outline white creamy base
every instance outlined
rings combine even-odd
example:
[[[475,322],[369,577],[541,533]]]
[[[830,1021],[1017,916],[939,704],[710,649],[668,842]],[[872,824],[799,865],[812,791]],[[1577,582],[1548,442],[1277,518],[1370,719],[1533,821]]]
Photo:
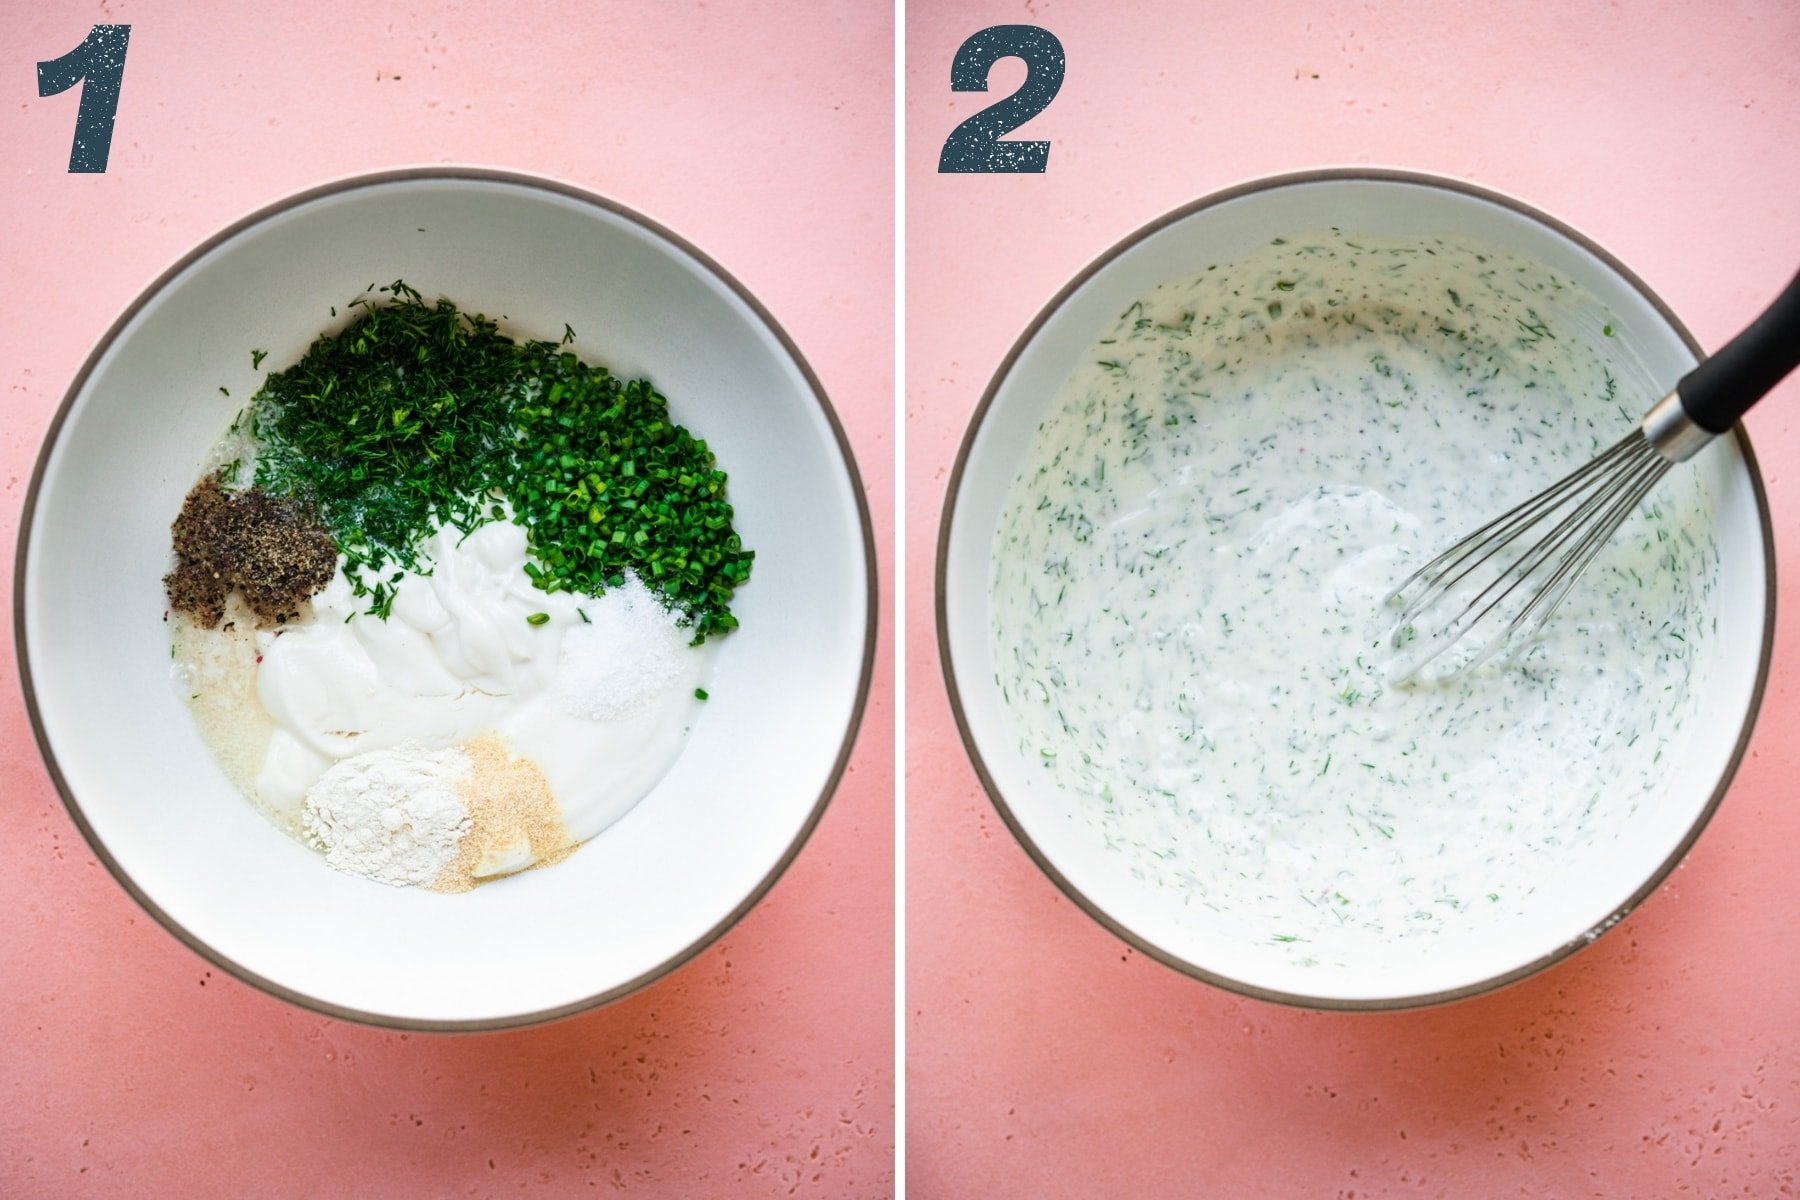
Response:
[[[1524,908],[1539,885],[1621,825],[1664,784],[1657,764],[1694,708],[1692,679],[1716,614],[1716,564],[1696,475],[1676,471],[1625,528],[1519,662],[1426,684],[1393,686],[1382,672],[1383,599],[1402,577],[1457,537],[1606,448],[1632,427],[1646,398],[1615,396],[1587,299],[1539,266],[1454,241],[1347,240],[1335,232],[1292,240],[1159,289],[1120,317],[1052,405],[994,536],[993,657],[1023,755],[1074,798],[1099,838],[1149,886],[1176,891],[1193,926],[1301,965],[1349,962],[1358,947],[1476,928]]]
[[[510,522],[496,520],[466,535],[451,526],[438,530],[421,549],[421,573],[407,572],[397,582],[391,614],[385,621],[368,614],[370,597],[356,597],[343,570],[312,602],[311,617],[283,629],[258,632],[255,692],[274,729],[251,787],[255,799],[283,829],[298,830],[306,793],[334,764],[355,755],[412,742],[429,749],[452,746],[491,730],[544,773],[575,840],[589,839],[616,820],[653,788],[679,755],[702,706],[694,694],[710,673],[716,643],[690,648],[686,630],[671,629],[670,638],[681,643],[677,670],[651,701],[631,713],[600,721],[577,715],[554,696],[563,637],[604,601],[536,589],[525,574],[526,531]]]

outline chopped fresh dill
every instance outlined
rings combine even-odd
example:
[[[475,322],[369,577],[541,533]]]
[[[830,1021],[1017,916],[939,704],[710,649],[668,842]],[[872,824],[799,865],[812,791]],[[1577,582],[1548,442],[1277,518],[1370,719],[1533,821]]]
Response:
[[[726,477],[707,446],[670,418],[666,400],[645,380],[623,381],[550,342],[513,342],[487,317],[464,312],[449,300],[426,302],[416,290],[399,281],[354,300],[352,322],[339,333],[321,335],[294,366],[269,376],[251,404],[247,432],[260,442],[253,482],[273,494],[304,496],[316,505],[344,556],[356,595],[371,597],[370,614],[385,617],[392,591],[366,581],[391,565],[416,569],[420,544],[436,525],[452,525],[466,532],[506,515],[504,500],[527,533],[533,559],[526,571],[539,589],[599,595],[632,571],[683,615],[698,641],[736,626],[729,607],[733,590],[749,576],[753,553],[742,548],[725,495]],[[563,345],[575,336],[565,323]]]

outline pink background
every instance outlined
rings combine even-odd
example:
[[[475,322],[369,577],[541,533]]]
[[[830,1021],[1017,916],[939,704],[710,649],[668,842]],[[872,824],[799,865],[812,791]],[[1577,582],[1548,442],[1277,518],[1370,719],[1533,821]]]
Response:
[[[0,309],[0,540],[8,548],[1,601],[10,613],[11,550],[26,480],[50,415],[89,348],[136,292],[192,244],[253,208],[331,177],[401,164],[464,161],[547,173],[606,194],[675,228],[723,263],[776,314],[817,370],[854,442],[882,548],[882,663],[850,772],[812,840],[771,895],[721,942],[666,980],[613,1006],[535,1030],[488,1036],[402,1036],[331,1021],[274,1001],[211,968],[143,914],[92,857],[48,783],[20,709],[8,618],[0,630],[0,973],[0,1196],[482,1196],[503,1194],[876,1197],[892,1194],[894,1172],[891,573],[892,511],[892,19],[875,5],[818,18],[803,4],[644,5],[627,3],[190,5],[113,0],[99,4],[6,4],[0,22],[0,234],[5,250]],[[78,94],[36,97],[34,61],[64,54],[98,21],[133,25],[111,158],[104,176],[66,173]]]
[[[1716,820],[1673,881],[1591,949],[1508,991],[1434,1011],[1370,1016],[1310,1014],[1236,998],[1133,954],[1074,907],[1026,858],[978,786],[950,722],[936,655],[931,600],[933,550],[948,469],[970,413],[1010,343],[1065,280],[1121,236],[1179,204],[1244,178],[1310,166],[1363,162],[1427,169],[1509,191],[1577,225],[1632,265],[1710,347],[1737,331],[1800,265],[1800,8],[1787,0],[1722,3],[1089,3],[912,1],[908,10],[907,193],[907,1183],[916,1200],[968,1197],[1792,1196],[1800,1187],[1800,890],[1792,863],[1800,834],[1800,641],[1793,600],[1800,577],[1800,383],[1792,379],[1749,420],[1768,484],[1786,593],[1768,697],[1750,754]],[[1039,23],[1062,39],[1069,63],[1062,94],[1019,135],[1053,141],[1044,176],[937,176],[936,155],[951,127],[995,97],[949,92],[955,46],[984,25]],[[993,71],[994,93],[1010,93],[1025,73],[1015,59]]]

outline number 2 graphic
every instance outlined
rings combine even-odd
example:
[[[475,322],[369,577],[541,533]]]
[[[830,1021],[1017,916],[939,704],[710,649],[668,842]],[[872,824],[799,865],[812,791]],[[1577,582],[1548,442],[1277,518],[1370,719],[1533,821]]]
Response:
[[[82,42],[60,58],[37,63],[39,96],[44,97],[58,94],[83,82],[68,170],[75,173],[104,173],[109,155],[129,35],[130,25],[95,24]]]
[[[1055,98],[1063,82],[1066,64],[1063,47],[1056,37],[1041,27],[1026,25],[1002,25],[985,28],[963,42],[952,61],[951,90],[986,92],[988,72],[995,62],[1007,57],[1020,57],[1027,65],[1027,78],[1017,91],[966,119],[953,130],[943,145],[938,171],[942,173],[1044,173],[1051,144],[1047,141],[1000,141],[1000,137],[1037,115]]]

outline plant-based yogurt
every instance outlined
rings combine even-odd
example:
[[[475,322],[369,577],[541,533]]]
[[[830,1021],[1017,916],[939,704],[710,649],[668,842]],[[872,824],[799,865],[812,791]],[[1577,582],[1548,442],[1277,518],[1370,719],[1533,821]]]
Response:
[[[494,520],[469,532],[443,525],[421,544],[417,569],[389,572],[393,601],[385,619],[371,614],[369,596],[357,596],[343,563],[302,620],[276,629],[176,630],[176,673],[207,735],[238,782],[276,823],[298,835],[308,792],[339,762],[409,744],[449,748],[491,733],[541,771],[576,842],[596,835],[650,791],[678,758],[701,707],[696,693],[711,671],[717,639],[695,648],[686,629],[635,579],[599,598],[538,590],[526,573],[527,534],[510,520]],[[619,644],[599,650],[638,656],[621,664],[628,671],[652,651],[660,672],[624,696],[588,697],[569,687],[565,646],[574,630],[606,629]],[[241,744],[246,729],[257,734],[248,750]]]
[[[1286,240],[1155,289],[1106,330],[1053,402],[1004,504],[992,546],[992,660],[1022,755],[1075,800],[1097,838],[1149,886],[1176,891],[1194,925],[1301,965],[1344,962],[1360,947],[1478,927],[1522,911],[1541,881],[1620,827],[1664,786],[1662,760],[1695,707],[1704,643],[1716,630],[1718,558],[1697,473],[1675,471],[1624,527],[1532,645],[1509,665],[1398,686],[1384,672],[1385,597],[1405,575],[1464,533],[1589,459],[1631,429],[1655,391],[1603,350],[1615,332],[1597,302],[1540,264],[1454,239],[1370,239],[1330,231]]]

